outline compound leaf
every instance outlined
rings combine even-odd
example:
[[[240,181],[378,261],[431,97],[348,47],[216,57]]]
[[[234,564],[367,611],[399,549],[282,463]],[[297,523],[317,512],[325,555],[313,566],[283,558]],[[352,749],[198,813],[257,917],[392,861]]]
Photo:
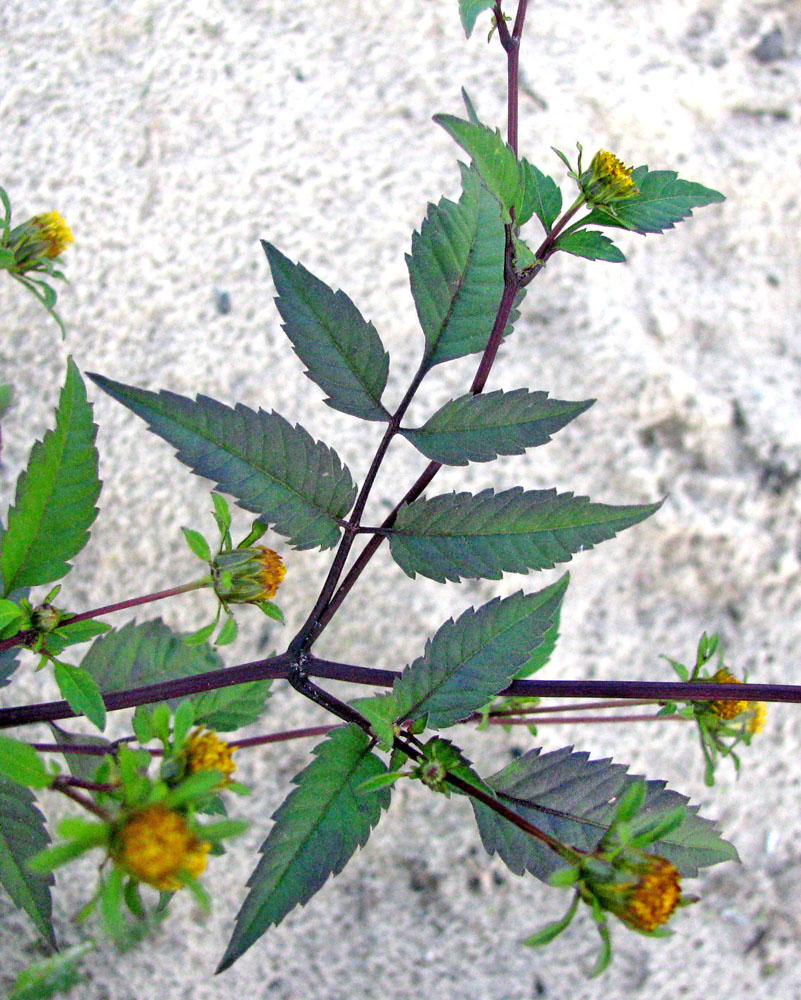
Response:
[[[583,851],[593,851],[614,817],[619,799],[639,777],[628,774],[626,765],[614,764],[608,759],[591,761],[587,752],[574,752],[571,746],[543,754],[537,747],[486,780],[501,801],[527,820],[564,843]],[[645,802],[638,817],[652,819],[686,804],[687,810],[684,820],[677,828],[648,847],[649,852],[665,857],[674,864],[683,876],[697,876],[699,868],[738,858],[734,846],[722,839],[715,823],[698,815],[698,806],[688,806],[687,797],[666,788],[666,781],[647,780]],[[497,853],[514,873],[520,875],[527,871],[545,882],[566,864],[554,852],[482,804],[472,801],[484,848],[491,854]]]
[[[625,262],[625,256],[609,237],[599,231],[581,229],[564,235],[557,240],[557,248],[573,255],[592,260],[605,260],[611,262]]]
[[[118,383],[99,375],[90,375],[99,387],[145,420],[151,431],[175,446],[178,459],[198,474],[212,480],[220,490],[233,496],[243,509],[257,513],[262,521],[269,523],[297,548],[332,547],[339,538],[338,518],[343,518],[355,501],[356,489],[350,475],[333,450],[321,442],[317,442],[299,425],[293,426],[276,412],[255,411],[239,403],[233,409],[209,397],[199,396],[194,400],[165,390],[157,393]]]
[[[45,875],[31,871],[27,865],[27,860],[45,849],[50,843],[44,820],[29,789],[0,776],[0,881],[15,904],[25,910],[44,939],[53,949],[57,946],[51,920],[51,907],[50,887],[54,881],[52,874]]]
[[[675,171],[667,170],[650,171],[646,165],[633,169],[632,179],[640,190],[638,195],[614,203],[614,215],[600,207],[596,207],[589,216],[581,220],[581,224],[597,224],[633,230],[642,234],[659,233],[674,227],[674,224],[692,215],[692,208],[725,201],[725,196],[719,192],[697,183],[680,179]]]
[[[504,289],[503,265],[505,236],[496,201],[481,182],[476,171],[461,164],[463,192],[458,204],[444,198],[435,206],[431,204],[419,232],[413,232],[411,253],[406,256],[411,288],[420,324],[425,336],[425,356],[428,367],[485,349],[487,345]],[[513,312],[504,334],[509,335],[517,313]]]
[[[0,553],[0,569],[4,583],[3,597],[19,588],[50,583],[66,575],[71,567],[68,561],[78,553],[88,541],[90,528],[97,514],[96,502],[101,488],[98,472],[98,454],[94,443],[97,430],[81,376],[75,363],[69,358],[66,378],[57,406],[55,427],[32,447],[26,470],[18,478],[14,505],[10,510]]]
[[[240,956],[273,924],[277,924],[298,904],[304,905],[322,886],[329,877],[340,872],[358,847],[363,846],[390,800],[390,791],[385,787],[365,796],[357,791],[364,782],[387,771],[385,764],[370,751],[370,739],[358,727],[351,725],[335,730],[313,750],[316,759],[292,780],[297,786],[273,815],[274,825],[260,850],[263,855],[248,882],[249,892],[237,916],[234,932],[217,971],[225,970]]]
[[[387,380],[389,363],[387,354],[373,325],[366,321],[348,296],[341,290],[334,291],[299,263],[295,264],[269,243],[262,241],[278,294],[275,302],[284,321],[283,328],[301,360],[307,367],[306,375],[327,393],[326,403],[337,410],[369,420],[385,420],[390,416],[380,402]]]
[[[482,462],[489,461],[500,455],[522,454],[526,448],[547,444],[553,434],[591,406],[593,400],[573,402],[549,398],[547,392],[518,389],[506,392],[499,390],[479,395],[467,394],[450,401],[433,414],[421,428],[402,431],[403,435],[428,457],[444,464],[464,465],[471,461]]]
[[[470,37],[477,18],[484,10],[491,9],[494,5],[495,0],[459,0],[460,16],[466,36]]]
[[[526,491],[518,487],[496,494],[491,488],[478,494],[452,493],[416,501],[401,509],[389,536],[392,557],[408,575],[421,574],[439,582],[458,581],[463,577],[499,579],[504,572],[525,573],[533,569],[547,569],[637,523],[654,513],[661,504],[616,506],[593,503],[587,498],[549,490]]]
[[[469,608],[455,621],[449,618],[426,644],[425,653],[406,668],[395,682],[391,697],[397,702],[398,721],[415,720],[427,716],[430,728],[442,728],[455,724],[483,706],[507,686],[545,638],[562,601],[569,579],[566,573],[558,582],[536,593],[526,594],[519,592],[504,599],[496,598],[477,609]]]

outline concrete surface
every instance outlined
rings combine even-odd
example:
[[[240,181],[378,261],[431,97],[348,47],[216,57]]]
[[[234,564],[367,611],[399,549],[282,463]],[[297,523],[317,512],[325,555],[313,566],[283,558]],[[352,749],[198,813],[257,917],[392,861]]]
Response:
[[[0,177],[20,218],[57,207],[71,222],[77,240],[65,258],[71,286],[58,288],[68,341],[15,283],[0,283],[2,377],[18,389],[19,403],[5,421],[0,490],[8,502],[32,441],[49,425],[68,351],[80,366],[131,383],[275,408],[336,447],[358,478],[367,467],[378,429],[327,409],[282,335],[260,236],[349,294],[378,329],[393,358],[388,399],[399,400],[422,346],[402,258],[430,200],[458,195],[457,148],[429,119],[437,111],[460,113],[459,86],[469,89],[485,122],[503,124],[505,75],[501,48],[486,45],[487,15],[465,42],[454,0],[348,0],[325,4],[243,0],[7,0],[0,8],[2,65]],[[557,257],[530,290],[521,322],[492,375],[490,387],[526,385],[568,398],[598,397],[597,405],[550,444],[523,457],[442,473],[431,492],[494,485],[559,486],[611,503],[668,499],[657,517],[573,561],[562,636],[549,677],[669,678],[661,653],[688,660],[703,629],[721,632],[734,669],[760,681],[801,682],[799,213],[801,5],[795,0],[544,0],[531,6],[522,54],[521,151],[547,171],[560,168],[549,147],[613,148],[625,161],[669,168],[724,191],[728,198],[662,237],[621,236],[626,266]],[[159,939],[137,952],[91,956],[81,999],[383,1000],[390,997],[466,1000],[727,997],[801,998],[799,899],[801,888],[801,772],[797,708],[778,707],[746,758],[739,782],[725,765],[713,792],[703,787],[700,755],[689,732],[615,726],[542,728],[544,747],[572,744],[625,762],[690,794],[738,846],[744,864],[719,866],[691,885],[704,899],[676,920],[674,938],[655,943],[618,929],[616,963],[601,981],[585,981],[595,933],[584,919],[542,955],[518,948],[519,940],[566,905],[561,894],[513,876],[483,854],[467,805],[402,788],[388,817],[343,874],[264,938],[223,977],[213,977],[254,856],[291,776],[308,761],[309,743],[243,755],[242,774],[259,789],[242,807],[254,827],[207,875],[216,905],[207,920],[181,899]],[[179,526],[210,528],[208,492],[136,418],[93,389],[100,432],[102,512],[62,596],[76,610],[181,582],[196,571]],[[545,585],[554,573],[445,586],[406,579],[383,552],[318,649],[327,656],[397,668],[412,659],[444,618],[493,596]],[[281,596],[290,626],[267,636],[253,612],[228,663],[277,647],[309,610],[329,556],[292,552],[274,535],[290,566]],[[5,986],[35,953],[31,928],[1,898],[0,985]],[[411,447],[399,443],[377,485],[375,517],[423,467]],[[464,736],[464,746],[486,773],[531,743],[520,733]],[[477,360],[471,358],[438,368],[429,381],[427,408],[465,390]],[[66,873],[54,898],[60,940],[77,940],[71,918],[85,897],[80,880]],[[268,730],[323,719],[282,689],[263,725]],[[199,627],[210,605],[198,598],[152,608],[176,628]],[[53,695],[26,667],[2,702]]]

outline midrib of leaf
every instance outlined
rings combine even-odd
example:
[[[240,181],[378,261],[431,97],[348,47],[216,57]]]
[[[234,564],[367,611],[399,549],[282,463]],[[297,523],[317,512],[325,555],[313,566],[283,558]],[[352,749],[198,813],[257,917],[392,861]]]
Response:
[[[432,339],[430,349],[426,351],[426,362],[428,362],[435,353],[450,322],[454,312],[458,298],[463,288],[475,250],[478,240],[479,229],[478,224],[478,195],[472,236],[470,238],[470,244],[465,263],[460,273],[455,291],[451,296],[446,315],[438,329],[436,340]],[[439,262],[438,258],[434,257],[444,281],[445,275]],[[453,244],[449,234],[448,237],[448,245],[453,253]]]

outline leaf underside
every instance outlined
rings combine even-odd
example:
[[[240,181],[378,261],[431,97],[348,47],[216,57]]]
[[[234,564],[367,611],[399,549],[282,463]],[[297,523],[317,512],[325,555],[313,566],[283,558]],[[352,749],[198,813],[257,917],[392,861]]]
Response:
[[[593,400],[574,402],[548,398],[547,392],[518,389],[510,391],[499,390],[479,395],[467,394],[450,401],[433,414],[421,428],[402,431],[403,435],[430,459],[453,465],[490,461],[500,455],[523,454],[526,448],[539,446],[551,441],[551,436],[592,405]]]
[[[95,445],[96,427],[92,419],[92,411],[77,365],[69,358],[66,377],[57,406],[55,427],[33,446],[26,469],[18,479],[14,506],[10,509],[0,555],[0,569],[4,583],[2,597],[19,588],[50,583],[66,575],[71,567],[68,562],[84,547],[89,537],[89,529],[97,514],[96,502],[101,488],[98,472],[98,455]]]
[[[614,817],[619,799],[629,786],[640,779],[627,773],[627,766],[613,763],[608,759],[591,761],[587,752],[574,752],[571,746],[543,754],[536,748],[486,780],[501,801],[525,819],[562,842],[583,851],[593,851]],[[472,800],[484,848],[491,854],[497,853],[514,874],[521,875],[527,871],[544,882],[566,864],[555,853],[484,805]],[[684,822],[663,839],[655,841],[647,850],[670,860],[683,876],[694,877],[699,868],[738,858],[734,846],[722,839],[715,823],[697,815],[698,806],[688,806]],[[688,798],[666,787],[666,781],[650,780],[646,782],[647,793],[640,817],[653,817],[687,804]]]
[[[646,518],[655,512],[661,504],[618,506],[597,504],[571,493],[558,494],[555,490],[525,491],[520,487],[498,493],[490,489],[477,494],[453,493],[416,501],[401,510],[389,536],[392,557],[412,578],[417,572],[438,582],[459,581],[462,577],[499,579],[504,572],[526,573],[530,570],[546,569],[570,559],[573,553],[587,549]]]
[[[102,389],[145,420],[151,431],[174,446],[179,459],[198,475],[211,479],[221,491],[232,495],[241,508],[256,513],[299,549],[334,546],[340,534],[337,520],[345,516],[355,500],[356,489],[349,472],[332,449],[313,438],[299,425],[293,426],[276,412],[255,411],[238,403],[234,409],[203,395],[194,400],[165,390],[157,393],[118,383],[99,375],[90,375]]]
[[[283,327],[296,352],[307,368],[306,375],[327,393],[326,403],[335,409],[368,420],[386,420],[389,415],[381,403],[381,397],[386,385],[389,365],[388,356],[373,325],[366,321],[348,296],[341,290],[334,291],[300,264],[295,264],[269,243],[262,241],[278,294],[275,301],[284,322]]]
[[[395,682],[391,697],[396,701],[398,721],[415,720],[427,716],[430,728],[443,728],[455,724],[483,706],[510,683],[519,668],[526,664],[547,634],[558,611],[568,583],[567,574],[556,583],[534,594],[517,593],[507,598],[496,598],[477,609],[469,608],[455,621],[449,618],[426,644],[425,653],[406,668]]]
[[[675,171],[667,170],[650,171],[646,165],[633,169],[632,178],[640,190],[639,195],[614,203],[615,216],[597,206],[589,216],[581,220],[581,224],[599,224],[629,229],[643,234],[658,233],[671,228],[678,222],[692,215],[692,208],[721,202],[726,199],[721,193],[697,183],[680,179]]]
[[[81,666],[95,679],[102,691],[111,692],[205,673],[221,669],[223,664],[219,655],[209,644],[187,645],[180,634],[173,632],[160,618],[139,624],[132,622],[95,640],[84,657]],[[230,686],[188,696],[194,708],[194,719],[197,725],[203,724],[220,731],[230,731],[255,722],[262,712],[269,694],[270,680]],[[181,699],[170,699],[169,704],[174,708]]]
[[[303,905],[319,890],[329,877],[340,872],[358,847],[363,846],[390,800],[390,792],[387,788],[361,795],[356,789],[367,780],[387,771],[385,764],[370,751],[370,740],[358,727],[350,725],[334,731],[314,749],[315,760],[292,780],[297,786],[273,815],[274,825],[260,850],[263,855],[248,882],[249,892],[237,916],[234,932],[217,971],[221,972],[235,962],[272,924],[277,924],[297,905]]]
[[[23,786],[4,778],[0,778],[0,881],[15,904],[25,910],[44,939],[53,948],[57,947],[51,921],[52,908],[50,890],[54,880],[52,873],[44,875],[30,871],[27,866],[27,860],[47,847],[50,842],[42,815],[31,792]]]
[[[503,266],[505,237],[497,203],[481,182],[475,170],[461,165],[463,192],[458,204],[444,198],[435,206],[430,204],[419,233],[413,232],[411,253],[406,256],[411,288],[420,324],[425,336],[425,354],[428,367],[485,349],[504,289]],[[504,333],[508,337],[518,313],[514,310]]]

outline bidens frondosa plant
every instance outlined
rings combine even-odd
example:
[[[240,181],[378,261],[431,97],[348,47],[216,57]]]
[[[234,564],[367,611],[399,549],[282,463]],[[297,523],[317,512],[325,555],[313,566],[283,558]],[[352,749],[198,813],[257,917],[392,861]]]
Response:
[[[376,447],[359,483],[334,450],[276,412],[134,387],[94,373],[91,380],[175,448],[179,461],[214,484],[212,512],[220,540],[213,545],[195,528],[184,528],[186,542],[205,566],[200,578],[84,611],[71,610],[58,585],[89,538],[100,490],[92,410],[82,375],[70,360],[53,427],[33,448],[7,517],[0,553],[0,664],[5,677],[33,669],[52,670],[64,701],[2,709],[0,723],[18,734],[0,739],[1,881],[52,948],[51,871],[90,851],[100,858],[98,879],[80,916],[92,948],[97,940],[87,923],[97,920],[118,944],[140,936],[167,912],[171,894],[187,889],[207,906],[203,877],[213,865],[225,865],[223,842],[243,830],[242,821],[224,817],[250,754],[282,740],[324,735],[273,817],[217,971],[227,967],[341,870],[389,808],[396,781],[412,780],[422,792],[469,798],[482,844],[514,873],[574,892],[567,916],[525,941],[545,945],[584,908],[602,936],[596,973],[611,959],[611,923],[651,936],[667,933],[698,869],[737,857],[714,823],[661,780],[632,777],[625,766],[568,748],[531,749],[497,773],[482,777],[444,730],[467,723],[485,731],[562,717],[540,697],[591,697],[593,710],[612,697],[637,700],[659,726],[669,714],[697,725],[710,782],[716,761],[761,730],[772,688],[746,684],[721,663],[707,671],[718,641],[703,635],[692,672],[673,660],[679,682],[532,681],[554,653],[568,577],[457,612],[420,644],[420,655],[400,672],[388,663],[348,664],[319,659],[314,647],[385,543],[400,571],[440,583],[551,569],[657,513],[660,500],[617,507],[551,488],[426,493],[442,467],[488,462],[546,444],[593,401],[553,399],[546,391],[516,386],[485,390],[499,347],[515,352],[512,329],[530,284],[561,253],[614,263],[625,259],[615,240],[663,232],[724,196],[669,170],[626,166],[617,152],[599,151],[552,176],[518,152],[517,56],[522,42],[528,0],[519,0],[513,20],[493,0],[460,0],[461,18],[469,35],[480,12],[492,10],[509,80],[507,138],[482,122],[465,94],[466,117],[439,113],[435,121],[462,147],[461,198],[432,205],[411,241],[408,278],[424,340],[415,373],[396,406],[384,399],[390,360],[378,333],[343,291],[336,291],[269,242],[263,243],[286,336],[330,408],[376,425]],[[303,549],[335,550],[317,599],[280,654],[234,663],[219,652],[237,640],[237,617],[260,610],[277,624],[284,619],[273,598],[304,569]],[[59,215],[46,214],[12,230],[6,197],[0,264],[33,291],[31,273],[58,274],[49,268],[72,237]],[[215,606],[215,619],[187,637],[157,619],[109,629],[98,617],[202,589]],[[229,739],[225,736],[265,718],[271,681],[279,678],[332,715],[330,726]],[[471,383],[416,427],[405,419],[411,402],[438,366],[473,353],[479,357]],[[401,437],[426,459],[415,482],[403,484],[377,523],[371,504],[376,477]],[[33,792],[64,795],[75,809],[51,844]],[[24,975],[20,990],[78,962],[88,948],[79,944]],[[344,701],[314,681],[315,676],[392,690]],[[107,714],[135,708],[127,736],[111,741],[104,736]],[[233,514],[223,493],[254,519],[238,545],[232,539]],[[24,725],[50,722],[53,742],[30,744]],[[257,543],[269,530],[283,537],[275,549]],[[514,369],[535,367],[522,355]]]

